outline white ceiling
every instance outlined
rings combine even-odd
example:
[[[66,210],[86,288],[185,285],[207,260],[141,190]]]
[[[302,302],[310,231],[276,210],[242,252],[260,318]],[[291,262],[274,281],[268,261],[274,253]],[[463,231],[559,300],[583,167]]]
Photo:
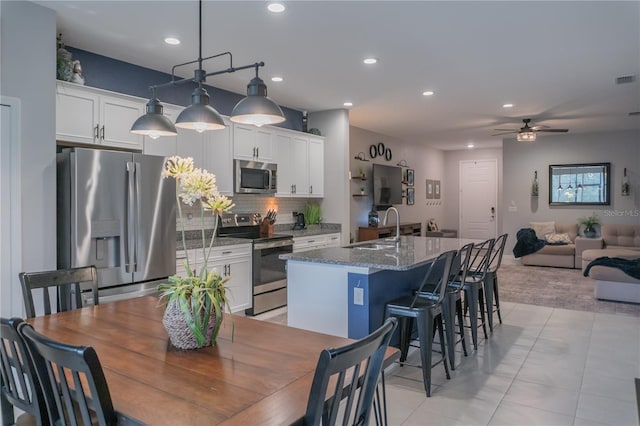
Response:
[[[477,1],[286,1],[287,10],[277,16],[266,11],[266,1],[204,1],[203,57],[230,50],[236,66],[262,61],[267,64],[259,71],[269,88],[269,96],[282,105],[301,110],[314,111],[343,108],[343,101],[352,101],[350,124],[412,143],[421,143],[444,149],[462,149],[471,141],[478,147],[501,146],[503,136],[491,136],[494,128],[519,128],[523,117],[551,127],[570,128],[570,134],[640,128],[640,117],[627,114],[640,109],[640,1],[495,2]],[[36,1],[58,12],[58,27],[67,45],[135,64],[170,73],[173,65],[198,58],[198,3],[194,1],[145,1]],[[208,78],[208,84],[243,94],[252,75],[250,70]],[[206,61],[203,67],[209,72],[228,67],[227,59]],[[636,75],[634,84],[615,85],[616,77]],[[183,40],[180,46],[167,46],[162,39],[171,35]],[[366,66],[361,61],[369,55],[380,59],[377,65]],[[269,81],[274,74],[284,77],[282,84]],[[422,97],[424,90],[435,90],[434,97]],[[514,103],[513,109],[502,109],[503,103]]]

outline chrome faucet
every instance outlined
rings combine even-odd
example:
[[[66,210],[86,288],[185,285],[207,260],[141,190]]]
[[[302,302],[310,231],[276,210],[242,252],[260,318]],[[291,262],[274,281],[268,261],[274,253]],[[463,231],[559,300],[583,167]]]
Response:
[[[399,213],[396,207],[389,207],[385,212],[383,220],[383,226],[387,226],[389,212],[391,211],[395,212],[396,220],[396,232],[395,237],[387,240],[396,241],[396,244],[399,244],[400,238],[400,226]]]

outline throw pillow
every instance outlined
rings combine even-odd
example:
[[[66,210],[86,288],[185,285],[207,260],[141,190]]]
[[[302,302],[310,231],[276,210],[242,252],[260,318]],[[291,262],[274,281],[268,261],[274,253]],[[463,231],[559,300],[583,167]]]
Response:
[[[553,233],[549,234],[545,234],[544,238],[548,244],[572,244],[572,241],[568,233]]]
[[[530,222],[530,226],[534,231],[537,237],[537,238],[544,239],[545,235],[555,233],[555,221],[549,222]]]

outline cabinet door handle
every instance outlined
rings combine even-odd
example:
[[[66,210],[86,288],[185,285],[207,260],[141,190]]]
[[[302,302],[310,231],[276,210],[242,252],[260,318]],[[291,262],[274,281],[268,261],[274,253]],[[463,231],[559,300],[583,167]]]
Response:
[[[94,133],[95,139],[99,139],[99,124],[96,124],[94,131]]]
[[[222,254],[224,255],[233,253],[233,251],[231,250],[227,251],[223,251]]]
[[[103,141],[105,138],[105,127],[104,124],[101,128],[101,135],[100,137]]]
[[[229,264],[228,267],[228,272],[227,276],[230,276],[231,274],[231,264]]]
[[[314,193],[313,192],[313,188],[311,184],[310,186],[310,194]]]
[[[257,147],[256,150],[256,157],[259,158],[259,147]]]

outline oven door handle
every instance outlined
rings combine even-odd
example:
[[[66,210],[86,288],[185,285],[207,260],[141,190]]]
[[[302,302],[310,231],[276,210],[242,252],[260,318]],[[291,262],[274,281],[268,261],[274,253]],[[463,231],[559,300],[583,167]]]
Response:
[[[289,246],[293,246],[293,240],[279,240],[281,241],[262,242],[254,243],[254,251],[265,249],[283,247]]]

